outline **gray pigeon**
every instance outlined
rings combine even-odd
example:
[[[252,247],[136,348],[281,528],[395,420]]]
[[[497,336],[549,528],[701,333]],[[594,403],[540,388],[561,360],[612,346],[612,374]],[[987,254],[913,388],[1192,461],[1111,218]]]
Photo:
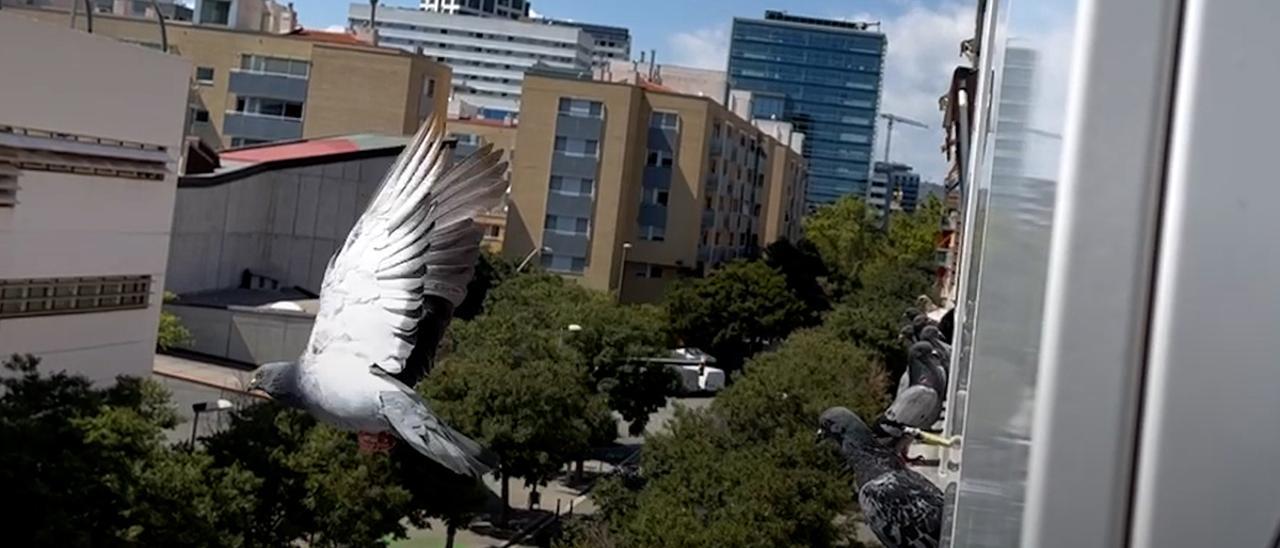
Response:
[[[903,378],[906,383],[888,409],[875,422],[875,430],[882,444],[896,448],[904,455],[912,440],[907,431],[907,426],[925,430],[932,428],[940,417],[943,409],[942,403],[945,396],[945,373],[937,362],[932,345],[924,340],[912,345],[909,350],[909,367]]]
[[[939,327],[932,325],[927,325],[921,332],[921,340],[925,341],[930,343],[938,354],[943,364],[949,364],[951,352],[951,346],[943,341],[942,333]]]
[[[429,371],[439,342],[456,306],[463,300],[479,254],[482,232],[473,219],[498,205],[507,189],[501,155],[488,145],[454,166],[447,166],[451,151],[445,144],[443,120],[429,119],[391,168],[339,251],[330,260],[321,287],[319,309],[307,347],[297,362],[266,363],[255,372],[250,387],[262,389],[280,402],[307,410],[319,420],[345,430],[369,433],[392,433],[422,453],[458,474],[481,476],[497,463],[476,443],[437,419],[425,400],[411,388]]]
[[[943,494],[937,487],[920,474],[907,468],[894,452],[877,442],[873,432],[854,412],[842,407],[835,407],[824,411],[819,420],[819,437],[837,443],[839,453],[854,474],[858,500],[866,523],[886,548],[935,548],[939,546],[943,511]]]

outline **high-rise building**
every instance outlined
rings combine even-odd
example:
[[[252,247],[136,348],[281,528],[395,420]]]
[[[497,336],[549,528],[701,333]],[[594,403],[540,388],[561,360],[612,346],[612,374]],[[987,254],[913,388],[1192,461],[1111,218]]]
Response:
[[[574,71],[589,71],[591,67],[593,42],[590,34],[579,28],[544,24],[539,22],[453,15],[401,8],[378,7],[376,24],[379,44],[420,53],[453,68],[453,99],[449,110],[455,114],[465,111],[467,105],[477,108],[485,118],[504,118],[520,111],[521,82],[526,71],[535,65]],[[352,28],[369,26],[370,6],[363,4],[350,4],[348,15]]]
[[[799,216],[789,214],[789,197],[798,202],[805,178],[805,162],[797,152],[708,98],[672,93],[653,86],[602,82],[530,73],[525,79],[512,177],[504,255],[515,258],[536,256],[545,269],[569,276],[596,290],[619,291],[625,301],[656,301],[681,272],[698,274],[726,261],[757,252],[770,235],[796,234]]]
[[[539,19],[548,24],[578,28],[584,30],[590,35],[591,43],[591,49],[594,67],[603,67],[614,61],[625,61],[630,59],[631,43],[630,31],[626,28],[554,19]]]
[[[65,16],[52,25],[30,20],[23,9],[0,9],[0,37],[20,47],[0,47],[0,74],[10,75],[0,87],[0,349],[4,354],[31,353],[40,357],[42,370],[75,372],[102,383],[121,375],[148,377],[152,368],[183,137],[183,119],[192,67],[186,59],[67,28]]]
[[[188,132],[217,147],[235,147],[302,138],[364,132],[398,135],[412,134],[431,113],[447,111],[451,71],[446,65],[393,48],[375,48],[356,39],[353,35],[302,30],[280,35],[170,22],[167,34],[170,51],[193,62]],[[159,50],[160,37],[155,21],[104,15],[95,19],[94,33]],[[67,13],[53,10],[13,9],[14,13],[55,24],[66,24]]]
[[[865,194],[871,166],[886,41],[884,34],[870,29],[871,24],[808,18],[768,10],[764,19],[734,18],[728,67],[729,89],[753,92],[751,110],[753,118],[777,119],[791,122],[797,131],[805,134],[804,155],[809,160],[810,182],[806,199],[812,204],[828,203],[842,196]]]
[[[523,0],[422,0],[420,6],[422,11],[455,15],[462,15],[486,17],[498,17],[518,20],[529,16],[530,2]]]
[[[874,165],[874,171],[864,196],[868,206],[872,207],[880,216],[886,211],[900,211],[913,212],[917,206],[920,193],[920,177],[910,165],[876,161]]]

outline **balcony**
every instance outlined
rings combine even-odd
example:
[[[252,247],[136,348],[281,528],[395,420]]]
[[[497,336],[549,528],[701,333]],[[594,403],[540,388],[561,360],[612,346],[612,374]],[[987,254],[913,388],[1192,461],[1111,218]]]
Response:
[[[302,120],[277,116],[254,114],[228,110],[225,114],[223,133],[229,137],[241,137],[271,141],[277,141],[302,138]]]
[[[304,77],[249,71],[238,69],[231,69],[229,76],[228,91],[240,97],[260,97],[298,102],[305,102],[308,88],[308,79]]]

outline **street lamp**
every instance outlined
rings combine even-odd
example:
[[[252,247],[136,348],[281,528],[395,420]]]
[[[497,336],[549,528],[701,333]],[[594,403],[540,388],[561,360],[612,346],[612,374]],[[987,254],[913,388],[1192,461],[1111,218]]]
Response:
[[[534,256],[540,252],[545,253],[552,253],[554,252],[552,248],[548,246],[542,246],[539,248],[535,248],[529,252],[518,266],[516,270],[517,273],[521,272],[527,265],[531,261]]]
[[[620,302],[621,299],[623,284],[625,277],[625,271],[626,259],[628,252],[632,247],[631,242],[624,242],[622,245],[621,260],[621,264],[618,277],[617,290],[617,297]]]
[[[197,434],[197,426],[200,413],[205,412],[221,412],[234,408],[234,404],[230,401],[226,399],[219,399],[213,402],[203,402],[192,404],[193,415],[193,419],[191,431],[191,447],[194,449]]]

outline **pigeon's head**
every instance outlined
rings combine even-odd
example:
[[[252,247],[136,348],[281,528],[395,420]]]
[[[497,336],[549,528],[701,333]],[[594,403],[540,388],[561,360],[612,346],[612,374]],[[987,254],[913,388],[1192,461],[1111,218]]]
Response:
[[[299,405],[301,396],[298,390],[297,374],[298,370],[297,362],[273,362],[262,365],[255,370],[249,384],[249,390],[260,390],[266,393],[276,400],[289,405]]]
[[[941,331],[937,326],[931,325],[927,325],[921,332],[921,339],[933,342],[941,341]]]
[[[908,352],[909,359],[913,362],[920,361],[918,362],[926,363],[934,351],[934,347],[928,342],[924,341],[920,341],[910,345]]]
[[[856,447],[863,447],[876,443],[874,433],[856,413],[845,407],[832,407],[823,412],[819,418],[818,441],[834,441],[839,444],[850,443]]]
[[[914,333],[915,331],[913,325],[908,324],[901,327],[899,331],[899,338],[905,340],[914,340]]]
[[[912,307],[905,310],[903,316],[903,320],[910,322],[914,320],[915,317],[921,315],[921,311],[917,308]]]
[[[921,329],[930,323],[930,319],[926,315],[922,314],[918,314],[911,319],[913,327]]]

